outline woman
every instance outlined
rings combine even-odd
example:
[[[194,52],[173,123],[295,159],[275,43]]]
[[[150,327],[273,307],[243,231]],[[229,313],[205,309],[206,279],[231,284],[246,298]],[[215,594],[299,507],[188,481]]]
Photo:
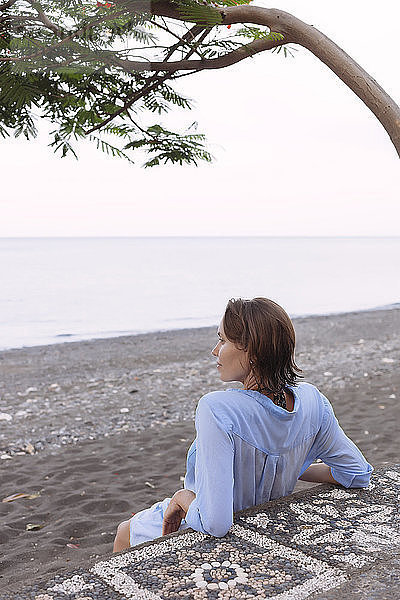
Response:
[[[218,537],[224,536],[233,524],[233,512],[291,494],[298,479],[311,482],[340,484],[346,487],[367,487],[373,469],[356,446],[343,432],[326,397],[314,386],[308,383],[296,383],[300,370],[294,362],[295,334],[292,322],[282,307],[267,298],[255,298],[251,300],[230,299],[217,333],[219,340],[213,350],[221,380],[225,382],[241,381],[244,389],[229,389],[207,393],[200,399],[196,411],[195,423],[197,435],[188,452],[184,489],[144,510],[119,525],[114,545],[115,552],[181,529],[190,528]],[[319,458],[323,463],[311,464]]]

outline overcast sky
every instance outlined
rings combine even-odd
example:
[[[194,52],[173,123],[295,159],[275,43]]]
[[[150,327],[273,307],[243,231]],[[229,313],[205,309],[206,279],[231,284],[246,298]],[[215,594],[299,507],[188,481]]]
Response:
[[[183,78],[174,84],[175,88],[197,102],[193,111],[177,109],[161,119],[162,124],[183,130],[196,120],[200,123],[198,131],[206,134],[215,162],[197,167],[164,166],[143,170],[144,155],[137,155],[136,165],[103,154],[90,142],[75,144],[79,162],[71,155],[63,159],[46,145],[53,139],[48,134],[55,126],[41,122],[41,136],[30,142],[20,138],[1,139],[2,183],[0,206],[0,236],[37,236],[284,235],[315,236],[344,235],[400,235],[400,161],[386,132],[368,108],[323,64],[306,50],[296,46],[295,58],[267,52],[228,68]],[[253,5],[280,8],[313,25],[331,38],[351,56],[399,103],[400,89],[398,33],[400,6],[399,0],[382,0],[378,6],[371,0],[338,0],[329,3],[318,0],[278,0],[272,4],[264,0],[255,0]],[[161,122],[156,114],[146,123]]]

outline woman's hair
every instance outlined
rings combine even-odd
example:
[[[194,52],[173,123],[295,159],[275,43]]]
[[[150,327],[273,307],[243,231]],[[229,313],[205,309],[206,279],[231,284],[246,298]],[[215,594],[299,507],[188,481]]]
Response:
[[[273,301],[263,297],[258,297],[251,300],[239,299],[229,299],[223,319],[223,326],[226,337],[239,348],[248,352],[249,364],[259,390],[264,389],[277,393],[281,391],[286,385],[296,385],[296,380],[302,376],[295,374],[302,371],[295,363],[294,359],[295,341],[295,331],[290,318],[283,308]]]

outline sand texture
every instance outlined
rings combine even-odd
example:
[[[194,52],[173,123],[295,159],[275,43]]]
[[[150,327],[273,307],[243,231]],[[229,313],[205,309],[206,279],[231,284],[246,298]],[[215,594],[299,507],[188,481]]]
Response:
[[[193,418],[198,399],[208,391],[241,385],[220,382],[210,350],[216,342],[215,327],[154,333],[143,335],[4,351],[0,355],[0,500],[15,493],[41,494],[0,504],[0,540],[2,554],[0,564],[0,588],[9,591],[16,585],[33,582],[61,569],[78,567],[84,559],[102,556],[110,552],[117,525],[132,514],[172,494],[182,486],[187,450],[195,435]],[[294,319],[297,341],[296,361],[304,372],[304,380],[314,384],[328,397],[345,432],[360,448],[369,462],[375,465],[399,462],[398,433],[399,429],[398,406],[400,379],[400,309],[393,309]],[[40,530],[26,531],[27,524],[41,525]]]

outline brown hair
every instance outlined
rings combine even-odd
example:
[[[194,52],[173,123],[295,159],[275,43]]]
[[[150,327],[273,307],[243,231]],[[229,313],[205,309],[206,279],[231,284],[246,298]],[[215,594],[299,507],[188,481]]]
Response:
[[[241,299],[229,299],[223,319],[223,326],[226,337],[239,348],[248,352],[248,357],[251,370],[260,391],[263,389],[277,394],[287,385],[296,385],[296,380],[303,376],[295,374],[302,371],[296,364],[294,359],[295,341],[295,331],[291,320],[283,308],[273,301],[263,297],[258,297],[251,300]]]

